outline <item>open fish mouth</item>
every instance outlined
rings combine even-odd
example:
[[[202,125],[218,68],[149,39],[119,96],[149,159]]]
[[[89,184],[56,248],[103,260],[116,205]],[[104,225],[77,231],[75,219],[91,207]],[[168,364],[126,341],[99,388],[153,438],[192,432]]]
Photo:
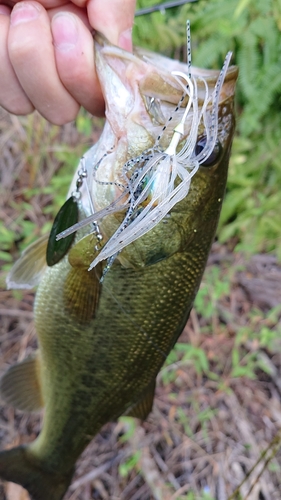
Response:
[[[90,266],[89,271],[100,262],[107,259],[109,267],[118,254],[127,246],[154,228],[188,193],[192,179],[201,166],[211,166],[218,162],[227,139],[227,120],[220,120],[220,111],[223,104],[229,97],[233,97],[237,71],[237,67],[230,67],[231,51],[227,54],[221,71],[205,70],[191,67],[191,57],[186,65],[140,49],[132,54],[109,44],[102,35],[96,33],[95,38],[97,67],[106,100],[107,116],[110,122],[110,103],[107,96],[112,94],[111,80],[106,73],[107,66],[113,66],[115,74],[124,72],[124,61],[131,77],[133,70],[139,76],[134,78],[135,87],[142,100],[142,111],[139,115],[146,114],[145,125],[152,139],[146,148],[134,155],[130,154],[110,179],[103,178],[102,173],[110,162],[111,156],[115,154],[116,143],[99,157],[93,157],[91,149],[82,157],[79,167],[80,178],[85,177],[87,203],[90,208],[90,215],[57,235],[57,242],[89,224],[93,224],[93,232],[99,233],[98,225],[106,216],[120,212],[124,214],[123,219],[119,226],[107,239]],[[128,97],[128,91],[125,85],[115,98],[129,102],[128,107],[120,127],[129,127],[131,115],[135,124],[136,111],[134,107],[135,97],[132,103]],[[95,209],[95,195],[109,186],[116,188],[118,196],[101,208]],[[188,28],[187,52],[190,56],[190,36]],[[73,191],[71,195],[80,197],[80,185],[77,191]]]

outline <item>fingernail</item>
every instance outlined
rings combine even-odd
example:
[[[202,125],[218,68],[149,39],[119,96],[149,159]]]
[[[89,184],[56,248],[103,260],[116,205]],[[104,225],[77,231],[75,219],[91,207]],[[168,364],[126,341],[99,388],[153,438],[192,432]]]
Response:
[[[22,1],[22,2],[17,3],[14,7],[11,13],[11,25],[16,25],[23,22],[28,22],[32,20],[34,20],[38,17],[40,13],[40,9],[37,5],[30,3]]]
[[[119,37],[118,44],[120,47],[128,51],[132,51],[132,29],[130,28],[121,33]]]
[[[56,48],[62,51],[67,51],[73,49],[78,39],[78,32],[77,23],[75,17],[69,13],[65,12],[63,13],[59,13],[54,16],[52,20],[52,31],[54,39],[54,44]]]

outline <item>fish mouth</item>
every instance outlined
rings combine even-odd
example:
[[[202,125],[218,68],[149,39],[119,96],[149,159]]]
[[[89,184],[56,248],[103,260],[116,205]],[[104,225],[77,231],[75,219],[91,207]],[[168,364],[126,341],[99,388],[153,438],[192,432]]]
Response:
[[[221,70],[199,68],[194,66],[189,67],[186,63],[178,61],[139,47],[134,47],[133,53],[128,52],[123,49],[112,44],[101,33],[96,32],[94,36],[96,53],[100,54],[106,58],[107,62],[115,70],[117,69],[116,60],[124,61],[140,71],[141,75],[138,80],[139,88],[142,95],[151,98],[157,98],[168,102],[172,104],[177,104],[182,94],[182,89],[172,76],[172,72],[182,72],[188,75],[189,69],[194,78],[205,80],[211,92],[213,91]],[[220,94],[220,103],[234,96],[235,88],[239,70],[237,66],[230,65],[227,70],[224,77],[224,82]],[[162,85],[162,92],[158,91]],[[199,87],[199,100],[201,96]],[[98,66],[98,73],[100,73]]]

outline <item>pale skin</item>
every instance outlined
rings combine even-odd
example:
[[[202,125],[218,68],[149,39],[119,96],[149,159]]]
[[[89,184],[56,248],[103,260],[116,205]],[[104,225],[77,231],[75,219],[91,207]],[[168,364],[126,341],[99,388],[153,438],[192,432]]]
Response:
[[[81,105],[95,116],[102,116],[104,112],[104,102],[95,70],[92,30],[99,30],[113,43],[127,50],[132,50],[131,30],[133,23],[136,0],[44,0],[37,1],[33,0],[21,1],[5,0],[5,4],[0,0],[0,105],[8,111],[17,115],[27,115],[35,109],[51,123],[61,125],[74,120]]]

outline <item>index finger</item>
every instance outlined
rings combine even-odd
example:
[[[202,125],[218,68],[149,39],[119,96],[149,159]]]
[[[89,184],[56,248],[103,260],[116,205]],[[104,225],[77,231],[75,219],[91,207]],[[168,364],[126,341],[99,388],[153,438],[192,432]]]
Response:
[[[88,15],[91,26],[96,30],[100,32],[112,43],[130,51],[132,50],[132,39],[131,34],[134,18],[136,0],[89,0],[87,7]],[[80,1],[82,2],[85,0],[75,0],[76,3]]]
[[[132,41],[131,32],[133,24],[136,0],[72,0],[72,3],[82,8],[87,8],[88,15],[90,24],[95,30],[99,31],[112,43],[130,51],[132,50]],[[68,3],[70,0],[38,0],[41,5],[46,9],[60,7]],[[21,0],[5,0],[6,4],[12,7]]]

